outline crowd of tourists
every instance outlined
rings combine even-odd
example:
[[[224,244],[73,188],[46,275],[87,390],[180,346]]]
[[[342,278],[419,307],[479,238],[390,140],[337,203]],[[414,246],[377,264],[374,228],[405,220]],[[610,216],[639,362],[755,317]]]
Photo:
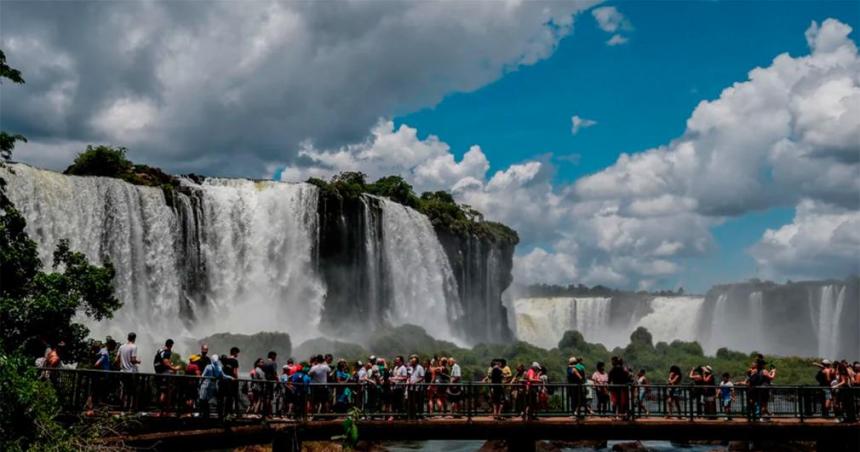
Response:
[[[552,404],[563,404],[563,409],[577,419],[595,415],[626,419],[650,415],[649,407],[658,406],[666,417],[701,416],[729,420],[741,413],[753,419],[767,421],[771,415],[771,386],[777,378],[777,372],[759,353],[742,375],[719,374],[707,364],[686,371],[672,365],[664,377],[651,377],[645,368],[634,371],[621,357],[613,356],[608,363],[596,362],[591,370],[583,358],[569,357],[565,381],[551,382],[547,368],[537,362],[511,367],[505,359],[492,359],[478,386],[480,393],[468,392],[460,365],[454,357],[437,357],[421,359],[417,355],[397,356],[390,360],[376,356],[353,362],[334,358],[333,354],[315,355],[301,362],[288,357],[282,365],[275,350],[257,359],[249,370],[240,369],[238,347],[232,347],[227,355],[210,354],[206,343],[182,365],[173,349],[174,341],[169,338],[153,357],[154,382],[158,403],[164,412],[180,407],[201,416],[209,416],[215,407],[220,415],[280,416],[299,417],[345,413],[354,407],[383,418],[415,418],[430,415],[459,417],[482,402],[488,404],[495,418],[501,420],[516,416],[535,421],[540,412],[550,410]],[[821,360],[815,379],[821,387],[814,398],[823,416],[850,422],[856,421],[857,393],[850,388],[860,388],[860,362]],[[139,372],[141,363],[134,332],[129,334],[126,343],[120,346],[110,338],[94,347],[92,367],[101,370],[114,370],[130,376]],[[139,393],[132,378],[121,379],[115,392],[123,405],[132,406]],[[50,369],[61,366],[62,346],[50,347],[37,363],[51,379]],[[88,401],[90,407],[108,398],[109,385],[98,385]],[[742,388],[744,407],[737,406],[738,390]],[[167,375],[182,375],[187,378],[171,378]]]

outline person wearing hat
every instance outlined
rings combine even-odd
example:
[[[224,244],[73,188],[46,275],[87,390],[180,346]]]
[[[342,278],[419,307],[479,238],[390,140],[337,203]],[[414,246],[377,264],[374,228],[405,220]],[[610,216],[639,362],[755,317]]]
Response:
[[[538,392],[539,386],[541,383],[541,367],[539,363],[535,361],[531,365],[525,376],[525,383],[527,395],[527,402],[523,414],[523,420],[537,420]]]
[[[820,368],[815,377],[817,384],[822,387],[823,407],[823,417],[829,417],[832,408],[833,398],[831,387],[831,384],[836,377],[836,372],[830,360],[825,359],[818,363],[812,363],[815,366]]]

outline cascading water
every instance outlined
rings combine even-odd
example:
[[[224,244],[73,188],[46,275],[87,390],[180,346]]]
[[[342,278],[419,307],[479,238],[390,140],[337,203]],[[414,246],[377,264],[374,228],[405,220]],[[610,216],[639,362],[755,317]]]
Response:
[[[28,232],[37,243],[41,259],[47,263],[60,239],[69,239],[71,249],[83,252],[92,262],[111,262],[117,269],[116,292],[123,305],[111,320],[89,325],[95,337],[109,334],[119,338],[129,331],[137,331],[141,344],[158,344],[166,338],[199,337],[221,331],[253,333],[263,330],[286,331],[301,336],[315,333],[324,289],[312,266],[312,250],[316,225],[317,188],[307,184],[258,183],[244,180],[209,179],[202,185],[183,179],[183,189],[173,191],[172,207],[160,188],[134,186],[113,178],[68,176],[15,164],[14,173],[6,174],[8,195],[27,220]]]
[[[462,313],[457,296],[457,284],[447,257],[428,218],[419,212],[383,198],[378,198],[382,211],[382,247],[386,269],[390,279],[392,302],[386,314],[388,322],[396,325],[410,323],[420,325],[436,337],[452,341],[456,332],[451,330],[451,325]]]
[[[7,194],[27,220],[27,231],[37,243],[40,257],[47,266],[51,261],[51,254],[61,239],[67,239],[72,250],[82,252],[93,262],[111,261],[117,272],[115,283],[117,297],[125,303],[112,320],[98,325],[90,325],[96,334],[112,333],[117,337],[125,336],[121,330],[133,327],[143,333],[142,339],[146,340],[147,331],[186,331],[179,317],[182,284],[177,269],[179,264],[176,253],[180,225],[159,188],[133,186],[115,179],[96,177],[70,177],[17,164],[11,173],[4,176],[8,183]]]
[[[698,327],[701,309],[705,298],[697,297],[677,296],[679,297],[655,297],[650,302],[651,312],[634,324],[633,330],[641,326],[647,329],[651,334],[654,342],[671,342],[675,340],[691,341],[698,339]]]
[[[144,346],[154,346],[168,337],[176,339],[200,338],[219,332],[254,333],[261,331],[287,331],[297,342],[330,330],[355,341],[367,340],[367,329],[411,323],[425,327],[435,337],[462,342],[499,340],[510,336],[500,293],[509,285],[514,242],[499,244],[470,235],[443,230],[445,242],[425,215],[388,199],[365,195],[355,197],[319,190],[315,185],[212,178],[202,180],[181,178],[173,190],[133,185],[114,178],[69,176],[17,164],[4,171],[10,198],[28,221],[28,231],[38,244],[42,262],[47,262],[60,239],[69,239],[72,250],[83,251],[93,263],[112,262],[117,269],[116,292],[123,304],[113,319],[90,325],[93,335],[121,337],[133,329]]]
[[[317,187],[307,184],[289,184],[270,182],[256,182],[238,179],[207,179],[199,188],[202,192],[202,221],[206,226],[202,248],[205,261],[208,290],[203,296],[210,315],[203,322],[212,322],[222,327],[221,331],[252,333],[263,331],[286,331],[298,337],[309,337],[317,332],[324,293],[323,285],[313,268],[312,250],[316,228]]]
[[[566,330],[578,330],[587,341],[603,343],[609,347],[617,346],[619,341],[612,337],[613,330],[610,326],[610,298],[592,297],[555,297],[553,298],[534,298],[518,299],[514,301],[517,337],[522,340],[544,348],[551,348],[556,346]]]
[[[838,342],[841,337],[840,332],[840,323],[837,319],[841,319],[845,303],[846,293],[846,287],[839,288],[832,285],[827,285],[820,288],[820,299],[818,312],[816,326],[817,326],[818,350],[818,356],[835,358],[835,354],[839,346]]]
[[[765,323],[764,324],[765,315],[763,293],[760,291],[755,291],[749,295],[748,306],[749,311],[747,319],[747,337],[750,339],[748,343],[753,345],[753,347],[760,347],[767,341]]]

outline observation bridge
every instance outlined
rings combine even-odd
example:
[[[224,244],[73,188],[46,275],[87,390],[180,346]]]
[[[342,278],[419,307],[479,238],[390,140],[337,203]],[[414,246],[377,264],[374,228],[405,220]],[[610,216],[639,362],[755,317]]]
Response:
[[[361,441],[504,440],[510,450],[531,451],[538,440],[583,441],[632,440],[773,442],[778,441],[815,441],[819,451],[860,451],[860,423],[839,421],[824,409],[825,388],[813,386],[770,386],[761,389],[735,385],[735,398],[727,415],[716,401],[716,409],[701,392],[702,386],[683,385],[679,386],[649,385],[640,407],[637,386],[608,386],[621,414],[598,410],[598,397],[586,398],[591,392],[586,387],[566,384],[502,385],[475,383],[402,385],[332,384],[299,386],[260,380],[222,380],[206,414],[197,399],[202,377],[178,375],[133,374],[101,371],[61,369],[50,371],[50,379],[57,389],[62,418],[69,422],[88,422],[108,415],[119,422],[112,435],[102,438],[106,443],[163,450],[209,450],[271,443],[275,451],[298,451],[304,441],[339,441],[345,433],[344,419],[354,420]],[[840,415],[853,419],[860,405],[860,388],[846,388],[832,394]],[[446,399],[444,412],[429,412],[427,400],[444,393]],[[504,402],[501,418],[493,417],[491,401],[495,395]],[[536,419],[525,420],[520,414],[525,406],[535,410]],[[670,400],[677,400],[680,411],[674,409],[668,419]],[[578,400],[582,409],[574,413]]]

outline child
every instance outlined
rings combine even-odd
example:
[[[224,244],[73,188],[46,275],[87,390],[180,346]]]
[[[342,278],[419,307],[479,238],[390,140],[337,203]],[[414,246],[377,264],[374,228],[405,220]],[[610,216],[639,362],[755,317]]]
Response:
[[[734,386],[729,373],[724,373],[722,376],[722,380],[719,385],[720,387],[720,397],[721,405],[726,416],[725,421],[731,421],[731,405],[735,397],[734,392]]]

